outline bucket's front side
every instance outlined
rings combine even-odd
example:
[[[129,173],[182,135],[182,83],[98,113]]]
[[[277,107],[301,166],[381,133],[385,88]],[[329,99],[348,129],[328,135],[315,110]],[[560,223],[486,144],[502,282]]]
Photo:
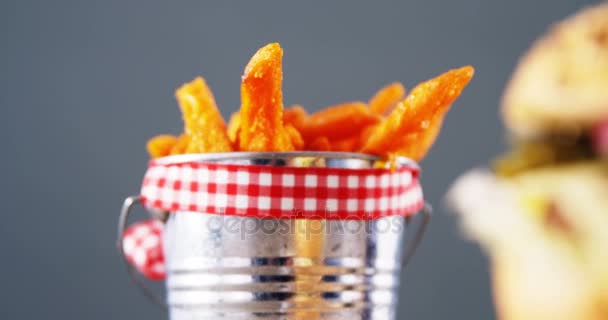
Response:
[[[156,163],[147,171],[141,195],[149,207],[170,211],[164,230],[164,253],[166,270],[167,300],[172,320],[211,319],[394,319],[402,252],[404,248],[403,238],[412,213],[420,208],[422,197],[415,163],[401,164],[401,170],[378,169],[376,160],[366,156],[347,154],[251,154],[229,155],[215,159],[169,158]]]
[[[366,221],[350,220],[289,220],[236,217],[225,217],[194,212],[177,212],[169,217],[165,230],[165,257],[167,265],[167,297],[172,320],[225,318],[230,319],[393,319],[396,307],[403,236],[409,217],[395,216]]]

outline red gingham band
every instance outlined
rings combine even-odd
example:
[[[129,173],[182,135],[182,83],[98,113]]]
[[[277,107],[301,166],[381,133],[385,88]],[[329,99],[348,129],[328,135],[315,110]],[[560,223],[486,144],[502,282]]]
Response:
[[[162,222],[156,219],[147,220],[135,223],[127,228],[124,233],[122,242],[124,254],[128,262],[132,265],[141,273],[145,276],[153,280],[160,280],[165,278],[165,261],[163,252],[162,237],[164,226]]]
[[[345,219],[368,220],[388,216],[413,214],[421,209],[424,201],[418,177],[418,169],[406,166],[394,169],[303,168],[209,163],[205,162],[197,162],[173,164],[160,164],[152,161],[145,175],[141,192],[145,206],[167,212],[193,211],[211,214],[218,214],[265,218]]]

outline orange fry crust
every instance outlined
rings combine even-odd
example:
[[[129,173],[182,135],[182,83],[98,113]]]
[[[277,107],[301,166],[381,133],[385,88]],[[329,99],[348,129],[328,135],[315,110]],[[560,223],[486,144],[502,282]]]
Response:
[[[357,152],[377,155],[387,159],[393,159],[397,156],[405,156],[418,161],[424,158],[438,137],[446,113],[473,77],[474,69],[470,66],[452,70],[419,84],[404,98],[406,90],[400,82],[393,82],[379,89],[366,103],[358,101],[337,104],[309,115],[301,105],[294,105],[284,110],[282,91],[282,63],[283,51],[278,43],[271,43],[259,49],[253,56],[245,68],[241,85],[241,109],[232,115],[227,126],[221,115],[212,92],[202,77],[198,77],[177,89],[175,94],[183,116],[185,132],[178,137],[170,135],[159,135],[147,141],[146,148],[152,159],[174,154],[243,151],[261,152],[307,150],[322,151]]]
[[[313,140],[306,146],[307,150],[316,151],[329,151],[331,150],[331,146],[330,142],[328,138],[323,136],[319,136],[321,137],[318,137]]]
[[[372,112],[379,115],[383,115],[389,112],[394,107],[402,100],[405,94],[405,89],[403,85],[399,82],[395,82],[385,86],[378,91],[376,93],[368,102],[370,108]]]
[[[148,140],[146,147],[148,153],[152,159],[167,156],[169,155],[174,145],[178,142],[178,138],[172,135],[162,134],[164,135],[158,135]]]
[[[426,155],[438,137],[442,124],[444,118],[443,114],[438,114],[429,122],[429,126],[424,130],[410,133],[398,141],[399,145],[396,149],[399,151],[394,154],[397,155],[407,157],[416,161],[422,160]]]
[[[225,152],[234,151],[226,132],[226,125],[216,105],[215,100],[211,91],[202,77],[197,77],[192,81],[181,86],[176,92],[176,96],[182,112],[185,126],[185,134],[189,136],[190,140],[186,149],[186,153]]]
[[[313,140],[317,137],[324,136],[331,140],[337,140],[349,137],[359,133],[365,127],[380,122],[381,118],[379,115],[372,113],[365,103],[361,102],[348,102],[342,104],[334,105],[314,113],[309,116],[302,130],[302,134],[306,140]]]
[[[360,152],[387,157],[398,155],[406,156],[412,153],[410,149],[416,147],[421,141],[411,136],[426,137],[432,145],[440,129],[443,116],[472,78],[475,70],[469,66],[457,69],[451,70],[437,77],[422,83],[415,87],[410,93],[372,133]],[[422,150],[428,150],[430,144],[414,154],[419,156],[426,154]],[[435,134],[430,134],[435,130]]]
[[[361,142],[360,135],[358,134],[353,136],[337,140],[330,141],[331,145],[331,150],[333,151],[344,152],[354,152],[359,148],[360,140]]]
[[[177,140],[176,144],[172,147],[170,151],[170,155],[175,155],[182,154],[186,153],[186,151],[190,142],[190,136],[186,134],[181,134],[177,139]]]
[[[238,139],[240,131],[241,121],[239,112],[236,112],[231,115],[227,128],[227,133],[232,145],[237,146],[238,146]]]
[[[290,125],[285,125],[285,129],[289,136],[291,142],[294,148],[294,150],[303,150],[305,143],[300,133],[294,126]]]
[[[285,125],[291,125],[299,131],[303,129],[305,122],[307,121],[308,115],[306,111],[302,106],[298,105],[294,105],[284,110],[283,116],[283,120]]]
[[[283,124],[282,79],[282,59],[283,51],[277,43],[272,43],[258,50],[247,65],[242,79],[241,92],[241,104],[240,114],[241,126],[239,136],[239,146],[241,151],[291,151],[295,149],[290,134],[285,128]]]

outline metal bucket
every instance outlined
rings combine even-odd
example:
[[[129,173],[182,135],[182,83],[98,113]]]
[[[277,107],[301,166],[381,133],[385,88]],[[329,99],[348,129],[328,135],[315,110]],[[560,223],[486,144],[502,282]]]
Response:
[[[164,249],[167,272],[166,286],[167,292],[166,302],[172,320],[219,319],[395,319],[400,272],[411,256],[422,237],[430,216],[430,206],[425,206],[422,222],[404,250],[404,239],[413,217],[394,216],[371,220],[318,220],[292,219],[284,220],[214,215],[183,211],[165,215]],[[161,160],[169,163],[199,161],[208,161],[247,165],[348,168],[352,169],[373,168],[378,159],[363,154],[319,152],[291,152],[287,153],[240,153],[189,155],[168,157]],[[133,197],[126,200],[120,220],[119,237],[124,229],[131,206],[138,199]],[[411,160],[401,159],[399,165],[416,166]]]

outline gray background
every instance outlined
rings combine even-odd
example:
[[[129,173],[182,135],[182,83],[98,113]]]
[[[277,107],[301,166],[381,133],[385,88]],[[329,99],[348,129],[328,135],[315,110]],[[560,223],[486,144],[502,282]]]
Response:
[[[551,22],[592,1],[550,0],[483,1],[412,0],[404,1],[283,2],[257,1],[203,3],[199,1],[162,2],[142,1],[2,1],[0,5],[0,97],[1,167],[0,279],[0,319],[164,319],[164,315],[132,286],[114,249],[115,225],[122,198],[137,191],[148,159],[143,147],[147,138],[160,132],[179,133],[182,122],[172,92],[177,86],[199,74],[207,78],[225,115],[239,107],[239,77],[248,58],[263,44],[278,40],[284,48],[285,104],[300,103],[312,110],[342,101],[367,98],[386,82],[401,80],[408,87],[453,67],[472,63],[477,69],[476,77],[450,113],[437,144],[423,164],[426,196],[440,208],[423,245],[406,273],[401,291],[400,319],[493,319],[487,264],[478,247],[463,240],[454,217],[438,205],[449,183],[465,169],[480,164],[504,147],[497,105],[503,87],[520,53]]]

